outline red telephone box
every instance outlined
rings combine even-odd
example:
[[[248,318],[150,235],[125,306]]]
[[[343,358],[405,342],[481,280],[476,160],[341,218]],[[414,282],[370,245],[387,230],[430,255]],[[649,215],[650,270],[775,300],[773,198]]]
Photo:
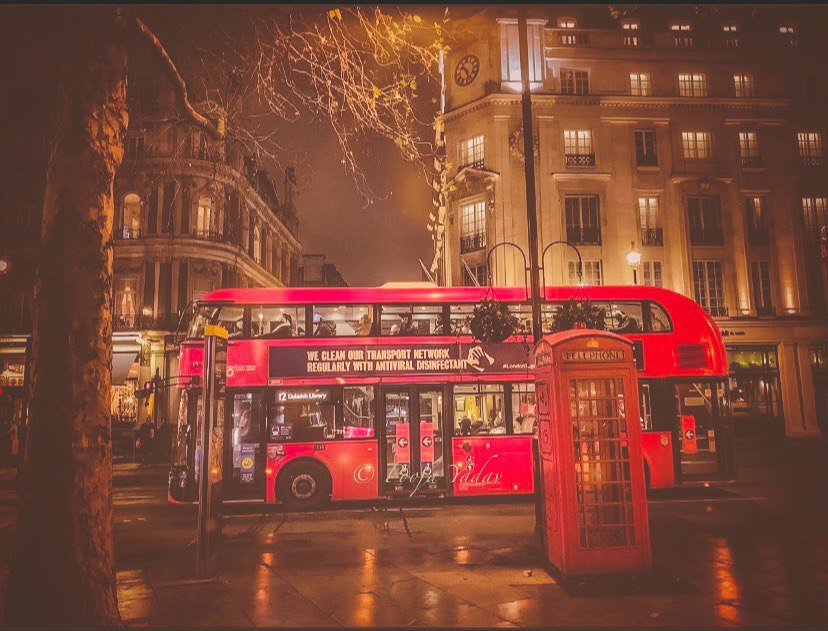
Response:
[[[639,411],[637,378],[632,343],[617,335],[601,331],[580,329],[549,335],[538,342],[535,351],[535,376],[538,413],[541,484],[542,549],[546,560],[566,575],[598,574],[643,571],[651,569],[651,554]]]

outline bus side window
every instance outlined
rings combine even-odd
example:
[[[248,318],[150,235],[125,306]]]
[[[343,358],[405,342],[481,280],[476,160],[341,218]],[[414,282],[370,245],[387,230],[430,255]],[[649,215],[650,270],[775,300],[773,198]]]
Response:
[[[225,306],[221,308],[218,318],[217,324],[228,331],[228,338],[238,338],[242,336],[243,330],[244,311],[243,307],[231,306]]]
[[[643,329],[643,308],[641,303],[631,303],[611,303],[599,305],[605,309],[605,317],[606,329],[618,333],[626,333],[641,332]]]
[[[342,435],[344,439],[372,438],[375,434],[374,398],[374,386],[343,387],[343,424]]]
[[[650,310],[651,328],[652,332],[668,332],[672,331],[672,325],[669,317],[666,311],[658,303],[651,302],[649,305]]]

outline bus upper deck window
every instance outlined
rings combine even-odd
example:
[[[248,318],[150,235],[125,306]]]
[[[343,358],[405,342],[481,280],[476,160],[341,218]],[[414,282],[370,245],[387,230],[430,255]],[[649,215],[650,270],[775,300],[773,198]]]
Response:
[[[643,307],[641,303],[631,303],[609,303],[598,305],[605,309],[605,322],[606,330],[618,333],[626,333],[641,332],[643,329]]]
[[[450,334],[454,335],[461,334],[470,334],[469,323],[474,308],[474,304],[460,304],[458,305],[451,305],[450,310]]]
[[[223,306],[220,311],[217,322],[218,325],[227,330],[229,339],[241,337],[243,330],[243,316],[244,312],[243,307],[237,306]]]
[[[653,332],[668,332],[672,330],[672,327],[670,319],[666,311],[658,303],[650,303],[650,310],[651,328]]]
[[[351,336],[366,337],[371,335],[373,330],[373,324],[372,309],[370,305],[323,305],[313,307],[313,336],[318,337],[346,337]]]
[[[252,306],[251,317],[251,337],[278,338],[287,338],[305,335],[305,310],[304,306],[296,307],[285,307],[261,305]]]
[[[518,319],[522,331],[527,332],[531,332],[532,328],[532,309],[531,305],[519,304],[509,304],[507,307],[508,311]]]
[[[214,306],[203,305],[197,308],[190,323],[188,331],[188,338],[201,338],[204,334],[204,329],[206,325],[214,323],[216,314],[218,309]]]
[[[381,309],[381,329],[382,335],[410,335],[415,336],[441,334],[443,329],[442,322],[442,305],[427,305],[405,306],[383,305]]]

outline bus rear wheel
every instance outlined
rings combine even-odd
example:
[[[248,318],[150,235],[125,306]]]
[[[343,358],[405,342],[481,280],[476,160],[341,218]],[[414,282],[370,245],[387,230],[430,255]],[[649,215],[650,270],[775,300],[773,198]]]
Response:
[[[307,509],[318,508],[328,503],[331,496],[331,486],[330,477],[325,468],[312,462],[302,461],[286,465],[277,480],[277,498],[291,509]]]

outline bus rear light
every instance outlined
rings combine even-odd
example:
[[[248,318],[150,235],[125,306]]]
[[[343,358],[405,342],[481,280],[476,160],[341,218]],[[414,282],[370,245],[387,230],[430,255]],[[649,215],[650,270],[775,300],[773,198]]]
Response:
[[[705,346],[698,344],[686,344],[684,345],[678,345],[677,352],[677,361],[679,368],[688,369],[706,368],[708,363],[708,358]]]
[[[667,447],[669,443],[669,439],[666,435],[662,435],[660,438],[660,443],[662,447]]]

